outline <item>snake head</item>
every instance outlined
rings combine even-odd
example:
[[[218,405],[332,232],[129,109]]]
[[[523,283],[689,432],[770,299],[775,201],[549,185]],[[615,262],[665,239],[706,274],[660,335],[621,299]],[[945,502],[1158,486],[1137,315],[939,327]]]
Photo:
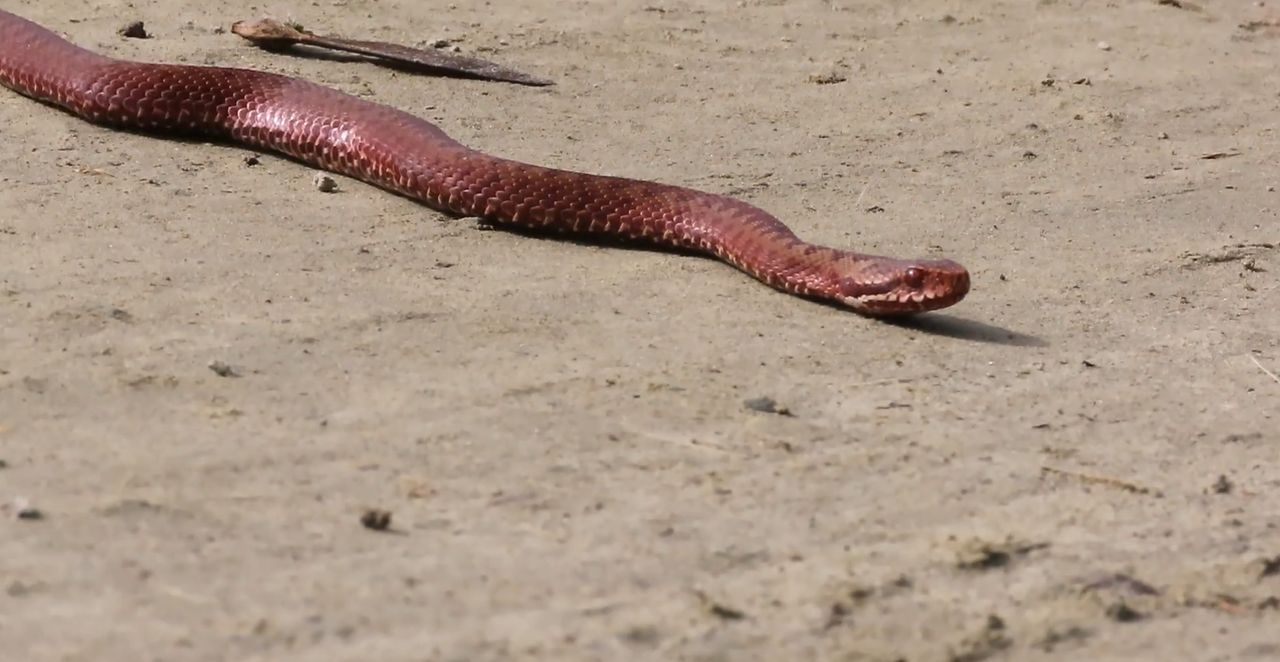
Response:
[[[942,259],[926,260],[902,260],[878,257],[867,257],[856,262],[855,273],[844,276],[840,282],[839,301],[861,314],[872,316],[903,316],[943,308],[959,302],[969,291],[970,279],[967,270],[956,262]]]

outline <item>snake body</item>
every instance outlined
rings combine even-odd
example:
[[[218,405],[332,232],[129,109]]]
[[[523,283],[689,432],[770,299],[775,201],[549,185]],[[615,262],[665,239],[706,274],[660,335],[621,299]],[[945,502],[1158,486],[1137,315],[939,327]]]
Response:
[[[296,78],[245,69],[146,63],[113,59],[76,46],[43,27],[0,10],[0,83],[20,93],[66,110],[90,122],[112,127],[225,141],[283,154],[320,168],[347,175],[415,199],[444,212],[481,218],[495,224],[641,241],[660,247],[689,250],[715,256],[777,289],[802,296],[832,301],[871,316],[903,315],[956,304],[969,290],[969,275],[961,265],[942,259],[901,260],[804,243],[779,219],[747,203],[724,196],[652,182],[553,169],[495,157],[460,144],[430,122],[404,112]]]

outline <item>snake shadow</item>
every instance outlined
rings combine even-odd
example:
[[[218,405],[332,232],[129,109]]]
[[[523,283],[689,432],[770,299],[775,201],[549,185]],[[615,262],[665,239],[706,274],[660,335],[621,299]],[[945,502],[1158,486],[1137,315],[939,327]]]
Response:
[[[1037,336],[1016,331],[996,325],[960,317],[950,313],[931,312],[915,316],[900,318],[887,318],[880,321],[889,325],[934,335],[975,342],[1020,347],[1048,347],[1050,343]]]

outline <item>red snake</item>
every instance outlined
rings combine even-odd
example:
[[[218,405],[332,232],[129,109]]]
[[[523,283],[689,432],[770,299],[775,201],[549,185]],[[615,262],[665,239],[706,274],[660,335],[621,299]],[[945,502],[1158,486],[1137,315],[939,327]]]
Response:
[[[438,210],[513,226],[642,241],[661,247],[690,250],[717,257],[777,289],[806,297],[836,302],[868,316],[893,316],[942,308],[960,301],[969,290],[969,275],[961,265],[942,259],[903,260],[857,253],[806,243],[768,212],[729,197],[652,182],[558,170],[501,159],[464,146],[424,119],[299,79],[245,69],[144,63],[112,59],[75,46],[42,26],[0,10],[0,83],[22,94],[62,108],[90,122],[120,128],[210,138],[272,151],[406,195]]]

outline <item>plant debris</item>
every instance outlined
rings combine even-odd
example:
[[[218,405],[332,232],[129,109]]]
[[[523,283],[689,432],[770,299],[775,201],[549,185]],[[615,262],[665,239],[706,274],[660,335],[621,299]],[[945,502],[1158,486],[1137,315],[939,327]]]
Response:
[[[320,35],[306,31],[297,23],[288,24],[265,18],[255,21],[238,21],[231,26],[232,32],[262,48],[274,51],[284,50],[296,44],[354,53],[380,59],[403,69],[415,70],[426,73],[446,74],[488,80],[501,81],[533,86],[553,85],[551,81],[537,77],[482,59],[434,50],[425,50],[391,43],[351,39],[332,35]]]
[[[1145,596],[1160,596],[1160,591],[1149,584],[1124,573],[1115,573],[1089,583],[1084,586],[1082,592],[1088,592],[1115,589],[1134,595]]]
[[[1051,475],[1075,479],[1082,483],[1110,487],[1136,494],[1160,497],[1162,492],[1119,479],[1103,476],[1097,476],[1062,470],[1042,465],[1041,470],[1042,475]]]
[[[747,614],[741,610],[713,599],[705,593],[701,591],[695,591],[695,595],[711,615],[723,620],[734,621],[743,620],[747,618]]]
[[[1010,540],[998,543],[977,540],[965,545],[957,554],[957,567],[964,570],[988,570],[1007,566],[1015,560],[1025,556],[1034,551],[1048,548],[1051,544],[1043,542],[1026,542]]]

